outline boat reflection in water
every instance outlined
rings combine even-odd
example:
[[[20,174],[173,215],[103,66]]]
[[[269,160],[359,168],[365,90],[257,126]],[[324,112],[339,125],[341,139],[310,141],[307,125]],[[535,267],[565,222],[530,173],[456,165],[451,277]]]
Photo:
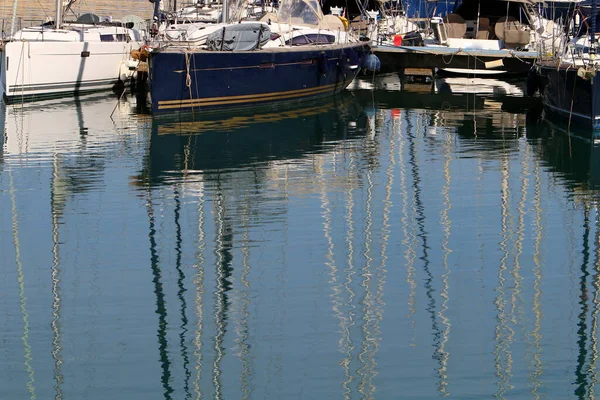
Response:
[[[553,122],[541,117],[536,123],[527,124],[527,136],[535,154],[538,163],[552,170],[559,181],[569,188],[577,199],[588,201],[594,200],[589,196],[600,189],[600,146],[589,141],[582,136],[577,135],[577,130],[572,130],[571,135],[567,134],[562,124]]]
[[[120,103],[125,116],[109,120],[117,99],[93,97],[75,104],[44,103],[43,109],[9,108],[0,183],[5,194],[0,221],[5,232],[0,251],[6,261],[2,309],[7,318],[4,374],[12,383],[4,398],[65,398],[69,392],[78,398],[106,398],[106,381],[125,398],[145,393],[167,399],[200,398],[396,398],[400,391],[406,398],[449,396],[455,398],[515,396],[567,398],[575,391],[579,398],[591,398],[597,382],[600,242],[598,149],[535,118],[532,107],[499,95],[445,94],[407,85],[406,91],[359,90],[294,108],[260,109],[247,114],[206,116],[178,121],[131,115],[135,104]]]
[[[364,132],[367,116],[351,93],[344,93],[331,99],[308,102],[299,107],[291,108],[271,108],[255,109],[239,112],[233,115],[220,113],[197,116],[190,115],[185,119],[155,118],[153,122],[149,162],[140,178],[160,181],[167,178],[169,173],[183,172],[188,174],[199,173],[245,167],[249,165],[288,159],[300,158],[310,153],[327,151],[339,141]]]
[[[285,221],[288,206],[285,194],[272,194],[300,190],[306,179],[294,179],[295,169],[299,170],[299,178],[318,175],[320,157],[335,156],[337,146],[354,138],[363,139],[367,125],[366,115],[353,95],[347,93],[328,99],[307,103],[295,108],[268,108],[235,115],[203,114],[199,120],[190,115],[187,120],[154,119],[147,157],[141,173],[132,179],[132,184],[144,192],[149,231],[152,278],[157,307],[157,334],[164,395],[168,399],[180,384],[170,379],[173,370],[183,370],[185,394],[199,398],[203,395],[219,398],[237,397],[246,398],[258,391],[257,383],[264,374],[281,378],[279,340],[269,343],[253,340],[258,335],[284,337],[282,308],[275,305],[283,302],[285,282],[272,282],[271,272],[285,268],[285,253],[292,251],[284,238],[281,246],[275,243],[288,235],[284,230],[275,234],[279,239],[266,240],[273,219]],[[194,271],[186,267],[181,255],[186,253],[185,246],[190,240],[195,243]],[[267,371],[256,371],[257,358],[268,357]],[[177,289],[173,287],[172,270],[165,267],[166,260],[174,260]],[[197,233],[182,234],[192,220]],[[265,324],[255,325],[264,311],[269,309]],[[175,290],[177,294],[176,306],[166,300]],[[260,287],[274,285],[265,298]],[[182,332],[176,340],[168,333],[174,329]],[[231,370],[231,363],[239,359],[241,367]],[[279,272],[275,279],[281,280],[284,272]],[[263,253],[267,252],[271,255],[264,260]],[[304,170],[313,168],[312,175]],[[172,190],[172,197],[164,194]]]
[[[390,73],[384,73],[374,77],[362,75],[356,78],[349,87],[350,90],[365,89],[392,91],[426,92],[444,94],[471,94],[480,97],[505,97],[509,96],[518,97],[522,97],[525,92],[525,82],[521,79],[505,79],[462,77],[441,77],[433,79],[430,83],[409,83],[402,79],[398,74]]]
[[[135,98],[120,98],[114,94],[99,93],[82,96],[77,96],[68,101],[61,99],[41,101],[34,103],[13,104],[6,106],[6,136],[5,150],[8,155],[17,155],[24,156],[29,153],[33,156],[53,149],[60,153],[68,153],[77,148],[82,150],[91,145],[88,150],[113,142],[115,130],[121,133],[137,133],[137,123],[140,119],[129,119],[128,116],[139,107]]]
[[[451,108],[465,108],[465,111],[476,111],[484,109],[498,109],[498,103],[503,111],[520,110],[537,107],[537,101],[529,98],[523,98],[524,82],[507,80],[458,77],[448,77],[435,79],[431,84],[413,83],[403,83],[398,74],[383,74],[374,77],[362,76],[354,80],[349,89],[354,92],[369,92],[374,91],[374,95],[379,99],[383,108],[388,105],[387,100],[395,99],[404,108],[446,109]],[[413,100],[415,105],[410,105]]]
[[[447,93],[456,94],[465,93],[476,94],[479,96],[487,97],[491,96],[496,97],[504,97],[511,96],[522,97],[524,94],[524,82],[521,80],[504,80],[483,78],[449,77],[445,77],[434,80],[434,91],[437,93]]]
[[[532,399],[552,390],[548,371],[553,368],[544,356],[551,333],[544,330],[544,321],[552,318],[550,281],[558,279],[573,280],[574,295],[560,301],[572,303],[574,317],[562,324],[570,329],[569,344],[574,348],[570,381],[577,398],[592,398],[597,382],[598,343],[597,336],[600,311],[600,276],[596,268],[599,259],[600,215],[597,209],[600,181],[600,147],[578,137],[568,135],[558,126],[541,119],[541,107],[530,99],[515,98],[496,91],[486,95],[434,93],[429,90],[414,91],[406,86],[404,91],[375,91],[355,89],[353,93],[366,104],[370,104],[376,131],[396,130],[403,136],[399,145],[409,146],[408,158],[400,163],[413,178],[414,185],[407,190],[400,187],[401,198],[413,198],[418,222],[407,251],[414,252],[407,259],[407,274],[414,283],[414,259],[422,260],[425,279],[421,281],[428,297],[428,310],[431,314],[434,358],[439,361],[439,392],[462,398],[456,391],[464,390],[455,382],[465,355],[458,344],[462,338],[483,326],[494,333],[493,348],[496,392],[494,397],[502,398],[522,382],[514,378],[527,379]],[[482,283],[482,296],[490,296],[487,302],[496,308],[479,312],[476,323],[469,326],[470,305],[463,301],[465,280],[471,277],[471,263],[481,268],[481,274],[491,273]],[[456,261],[457,254],[452,252],[462,242],[482,249],[491,244],[497,255],[481,251],[478,261]],[[418,159],[442,165],[443,180],[428,171],[427,163],[412,162]],[[564,224],[564,236],[560,236],[549,223],[557,214]],[[437,247],[443,249],[438,269],[428,260]],[[470,337],[467,348],[481,348],[490,344]],[[471,226],[475,234],[463,232],[457,227],[463,224]],[[436,232],[435,221],[443,231],[429,235],[423,226]],[[530,357],[521,357],[520,348],[524,344]],[[548,259],[564,255],[565,259],[559,264]],[[551,246],[558,246],[559,251],[551,256]],[[410,291],[411,307],[415,296]],[[440,288],[438,297],[432,288]]]
[[[428,113],[419,113],[420,123],[429,127],[429,133],[434,134],[437,129],[455,128],[458,134],[465,137],[475,137],[479,135],[493,136],[510,134],[519,135],[525,132],[525,127],[532,121],[537,121],[541,112],[541,103],[536,99],[520,97],[521,87],[513,82],[493,79],[484,79],[453,77],[438,79],[431,85],[419,84],[404,84],[401,91],[400,78],[393,74],[386,74],[381,77],[356,79],[350,89],[363,103],[379,109],[390,109],[397,115],[403,110],[413,110],[412,114],[416,115],[415,109],[434,110]],[[486,81],[484,85],[478,81]]]

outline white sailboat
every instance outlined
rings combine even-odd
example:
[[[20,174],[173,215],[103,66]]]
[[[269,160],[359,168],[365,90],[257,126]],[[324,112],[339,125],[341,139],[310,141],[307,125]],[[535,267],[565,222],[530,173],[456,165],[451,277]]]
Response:
[[[63,11],[62,0],[57,0],[55,21],[53,25],[46,24],[36,27],[25,28],[12,34],[10,39],[0,44],[0,83],[3,96],[7,102],[36,100],[43,98],[63,96],[70,94],[112,89],[116,85],[126,83],[134,73],[137,62],[132,59],[130,54],[132,50],[140,48],[142,44],[139,32],[117,23],[95,23],[91,21],[85,22],[63,23],[62,17]]]

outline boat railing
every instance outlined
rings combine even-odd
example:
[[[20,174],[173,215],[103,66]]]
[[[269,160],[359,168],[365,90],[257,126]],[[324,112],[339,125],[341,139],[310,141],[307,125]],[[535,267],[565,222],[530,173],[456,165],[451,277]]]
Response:
[[[5,40],[8,38],[9,34],[6,33],[6,29],[9,27],[8,20],[8,19],[4,18],[0,20],[0,29],[1,27],[0,34],[0,40],[4,41]]]
[[[24,28],[36,26],[40,26],[46,22],[39,19],[24,19],[20,17],[15,18],[14,31],[16,32]],[[10,32],[11,26],[11,18],[0,18],[0,40],[7,40],[11,37],[14,32]]]

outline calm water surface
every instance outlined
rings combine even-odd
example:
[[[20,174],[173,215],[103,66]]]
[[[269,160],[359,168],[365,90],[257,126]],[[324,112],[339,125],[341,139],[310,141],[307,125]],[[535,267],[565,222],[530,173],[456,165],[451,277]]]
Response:
[[[362,79],[342,96],[293,108],[198,118],[153,120],[136,99],[94,94],[74,102],[57,101],[5,107],[0,157],[0,370],[2,399],[235,399],[490,398],[549,399],[594,398],[598,385],[600,286],[600,216],[597,202],[600,185],[600,152],[588,142],[565,134],[558,127],[538,120],[535,102],[518,97],[519,86],[447,79],[432,85],[406,85],[402,93],[393,76]],[[474,87],[485,95],[467,94]]]

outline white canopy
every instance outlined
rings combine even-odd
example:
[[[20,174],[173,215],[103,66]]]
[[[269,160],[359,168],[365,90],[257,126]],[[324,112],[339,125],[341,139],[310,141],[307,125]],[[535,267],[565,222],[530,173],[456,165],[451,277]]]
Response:
[[[296,25],[305,25],[316,26],[320,24],[324,17],[319,3],[317,0],[281,0],[277,18],[279,23],[286,23]]]

